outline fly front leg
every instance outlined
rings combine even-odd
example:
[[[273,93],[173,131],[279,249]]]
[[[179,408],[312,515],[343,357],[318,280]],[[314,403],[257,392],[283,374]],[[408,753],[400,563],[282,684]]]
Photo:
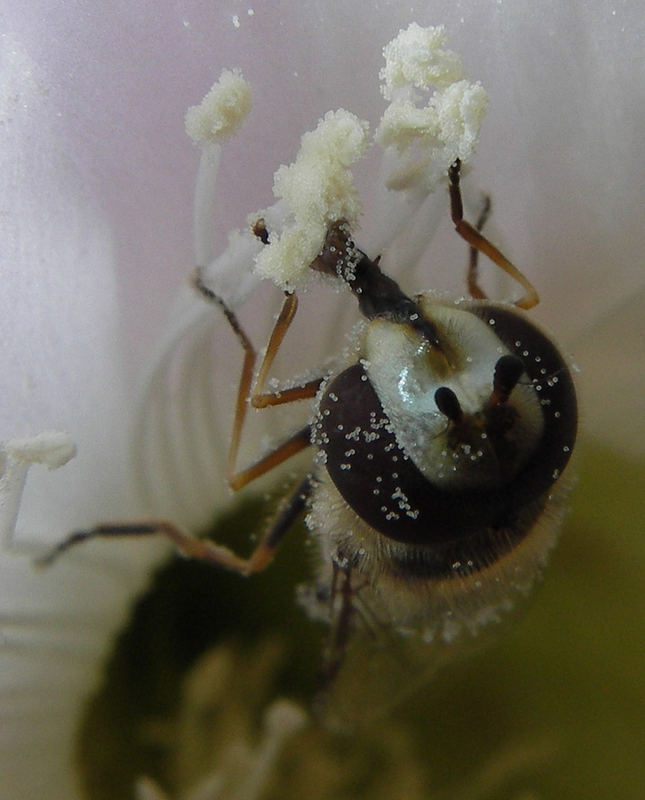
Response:
[[[487,299],[487,296],[479,284],[478,262],[479,250],[472,245],[469,249],[469,262],[467,276],[467,285],[470,296],[476,299]],[[481,211],[476,223],[476,228],[477,232],[481,232],[490,214],[491,208],[491,201],[490,196],[486,195],[484,201]]]
[[[463,219],[463,206],[460,187],[460,171],[461,163],[458,158],[448,170],[451,211],[451,216],[457,232],[471,247],[489,257],[492,261],[521,285],[526,293],[514,303],[519,307],[525,309],[531,309],[539,303],[539,297],[537,291],[523,273],[516,267],[474,226]]]
[[[308,475],[285,503],[252,553],[246,558],[239,556],[228,548],[205,539],[196,538],[173,523],[165,520],[153,520],[137,523],[103,524],[87,530],[74,532],[45,556],[37,560],[38,566],[50,566],[62,553],[79,544],[93,539],[106,538],[152,536],[164,536],[171,540],[177,549],[183,556],[220,566],[243,575],[248,575],[262,571],[270,564],[277,548],[284,537],[304,509],[308,498],[312,490],[312,478]]]
[[[297,297],[291,293],[285,293],[285,299],[272,331],[254,385],[254,373],[258,353],[233,312],[222,298],[204,284],[198,269],[193,278],[194,287],[208,300],[214,303],[221,309],[243,348],[244,355],[235,408],[235,413],[229,448],[227,467],[227,479],[232,490],[237,491],[310,445],[310,428],[306,426],[248,468],[237,470],[237,461],[244,425],[247,415],[249,403],[257,409],[314,398],[324,378],[318,378],[279,392],[265,393],[264,388],[268,373],[297,310]]]
[[[295,313],[297,302],[294,295],[287,295],[271,335],[262,361],[254,391],[253,381],[257,352],[234,313],[220,297],[203,283],[200,271],[196,270],[192,282],[200,294],[220,308],[242,346],[244,354],[228,457],[227,477],[230,487],[236,491],[278,466],[292,456],[311,445],[311,430],[308,424],[247,468],[238,471],[236,465],[240,442],[249,402],[258,407],[281,404],[314,397],[323,379],[317,379],[278,393],[263,393],[263,387],[270,367]],[[104,538],[161,535],[171,540],[182,554],[188,557],[218,565],[245,575],[263,570],[270,562],[280,541],[304,506],[311,489],[311,478],[306,478],[280,513],[267,533],[248,558],[239,556],[226,547],[191,535],[172,522],[164,520],[152,520],[134,523],[109,523],[73,533],[40,560],[41,565],[49,564],[65,551],[78,544],[96,538]]]

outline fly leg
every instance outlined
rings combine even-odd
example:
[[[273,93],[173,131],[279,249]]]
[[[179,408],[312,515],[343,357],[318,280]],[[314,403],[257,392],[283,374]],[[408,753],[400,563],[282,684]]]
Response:
[[[463,206],[460,187],[460,162],[458,158],[449,169],[448,173],[449,181],[451,216],[457,232],[471,247],[487,256],[498,266],[521,285],[524,290],[524,295],[514,303],[519,307],[525,309],[531,309],[539,303],[539,297],[535,288],[521,271],[516,267],[474,226],[463,219]]]
[[[244,575],[249,575],[264,570],[270,563],[279,544],[304,509],[312,488],[312,478],[308,475],[285,503],[252,553],[246,558],[239,556],[228,548],[205,539],[195,537],[170,521],[154,520],[132,523],[102,524],[87,530],[74,532],[46,555],[36,562],[41,566],[48,566],[63,553],[78,544],[97,538],[136,537],[142,536],[161,535],[171,540],[181,554],[187,557],[214,564]]]

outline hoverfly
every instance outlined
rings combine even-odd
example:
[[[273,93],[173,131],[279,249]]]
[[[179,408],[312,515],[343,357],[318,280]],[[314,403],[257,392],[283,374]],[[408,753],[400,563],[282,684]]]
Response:
[[[451,216],[457,232],[471,246],[467,282],[469,297],[455,300],[429,291],[411,297],[355,244],[348,224],[341,219],[330,225],[323,246],[310,269],[340,278],[357,300],[364,322],[353,361],[317,378],[276,392],[265,390],[271,366],[296,313],[297,295],[287,293],[256,373],[257,352],[232,309],[206,285],[198,271],[193,281],[197,290],[221,309],[244,351],[228,459],[228,482],[236,492],[306,448],[314,449],[314,463],[249,557],[241,557],[222,545],[193,537],[170,522],[154,520],[137,524],[107,524],[72,534],[56,548],[50,559],[75,543],[95,537],[162,534],[172,540],[181,553],[247,575],[267,568],[285,534],[304,511],[321,553],[316,597],[331,604],[334,621],[325,671],[330,681],[340,667],[356,609],[360,604],[382,623],[402,631],[416,630],[426,640],[438,635],[448,639],[457,625],[475,630],[508,604],[508,591],[526,591],[553,544],[563,512],[567,486],[562,477],[574,447],[577,421],[576,393],[568,365],[552,340],[525,313],[538,303],[537,291],[521,272],[481,233],[488,208],[474,226],[463,218],[459,160],[448,172]],[[237,469],[238,453],[248,407],[265,408],[309,399],[313,409],[309,423],[249,467]],[[482,253],[524,288],[523,296],[513,304],[488,300],[478,281],[478,253]],[[270,237],[261,218],[252,230],[266,245]]]

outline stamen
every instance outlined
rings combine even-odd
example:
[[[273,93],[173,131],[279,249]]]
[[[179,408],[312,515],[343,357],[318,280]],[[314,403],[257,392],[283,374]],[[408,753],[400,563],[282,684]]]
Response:
[[[0,443],[0,543],[4,549],[15,551],[17,546],[14,537],[17,520],[28,470],[33,465],[41,465],[51,469],[57,469],[74,457],[76,450],[74,443],[66,433],[54,431],[48,431],[29,438],[8,440]]]
[[[286,699],[277,699],[266,711],[263,722],[264,731],[259,743],[254,747],[244,738],[234,739],[231,746],[236,754],[244,754],[244,758],[223,758],[214,770],[203,777],[189,794],[181,797],[202,798],[234,797],[238,800],[257,800],[265,794],[265,790],[270,781],[286,742],[307,724],[307,715],[298,705]],[[141,777],[136,786],[137,800],[171,800],[149,777]],[[234,792],[227,791],[227,787],[234,787]]]
[[[413,86],[418,89],[427,89],[429,85],[445,88],[464,77],[462,63],[458,54],[452,51],[441,49],[446,42],[445,27],[441,26],[423,28],[416,23],[411,23],[406,30],[401,30],[395,38],[385,46],[383,52],[387,64],[378,75],[383,82],[381,92],[386,99],[391,100],[396,90]]]
[[[207,265],[214,257],[212,232],[216,195],[216,182],[220,164],[221,143],[232,136],[242,127],[251,108],[252,99],[250,87],[239,70],[223,70],[217,82],[213,85],[200,104],[189,108],[185,116],[185,127],[187,135],[203,149],[196,182],[194,205],[194,235],[196,263],[202,266]]]
[[[379,179],[371,193],[372,220],[376,234],[372,247],[374,252],[382,252],[396,238],[397,259],[400,268],[414,266],[440,222],[445,210],[443,199],[436,190],[448,167],[458,157],[467,162],[472,155],[487,104],[487,96],[480,84],[465,80],[461,59],[457,53],[444,49],[446,35],[443,26],[423,28],[413,23],[384,48],[385,65],[380,74],[383,95],[390,102],[376,131],[375,141],[384,148]]]
[[[236,133],[242,126],[251,108],[252,98],[250,86],[239,70],[223,70],[217,82],[213,85],[200,104],[189,108],[186,113],[185,120],[186,133],[194,142],[202,147],[215,144],[219,144]]]
[[[440,49],[447,39],[443,27],[423,29],[414,22],[383,49],[387,64],[380,74],[384,82],[381,93],[392,102],[385,112],[375,135],[376,141],[384,147],[394,149],[400,156],[386,181],[389,189],[410,190],[421,184],[428,193],[433,190],[450,165],[458,158],[466,161],[471,157],[488,101],[487,95],[481,85],[464,80],[461,60],[455,52]],[[425,106],[419,106],[420,92],[430,93]]]
[[[350,168],[351,164],[363,156],[367,147],[368,124],[352,114],[341,109],[335,112],[328,112],[315,130],[302,135],[300,151],[291,166],[281,166],[274,175],[274,194],[286,202],[291,218],[281,233],[271,232],[275,237],[256,259],[256,269],[261,276],[272,280],[282,289],[291,291],[304,285],[311,276],[310,266],[323,247],[329,226],[341,219],[347,220],[351,227],[356,226],[361,208]]]

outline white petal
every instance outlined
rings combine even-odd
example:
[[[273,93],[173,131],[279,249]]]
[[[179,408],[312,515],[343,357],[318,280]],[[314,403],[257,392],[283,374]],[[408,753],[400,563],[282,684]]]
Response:
[[[482,80],[492,98],[472,180],[493,193],[497,228],[506,232],[506,249],[542,291],[544,319],[580,346],[579,361],[594,361],[594,321],[642,291],[645,235],[640,216],[642,186],[640,153],[644,118],[643,16],[637,5],[590,4],[583,14],[570,3],[418,3],[402,18],[401,4],[381,4],[366,14],[362,4],[305,0],[290,5],[264,4],[246,17],[235,2],[165,4],[144,0],[131,6],[78,8],[37,0],[8,7],[3,68],[2,120],[8,137],[3,228],[3,287],[2,296],[3,386],[12,390],[1,408],[2,438],[31,435],[45,428],[66,429],[79,444],[79,458],[57,472],[30,476],[22,518],[23,534],[54,539],[71,527],[128,510],[125,441],[135,385],[176,286],[193,265],[190,222],[195,153],[183,141],[182,112],[224,66],[240,66],[256,91],[255,120],[230,147],[222,173],[215,247],[223,248],[228,230],[241,227],[248,211],[267,205],[275,166],[292,161],[300,135],[330,108],[345,107],[376,123],[381,101],[375,76],[382,65],[380,47],[411,20],[447,26],[451,47],[462,54],[468,73]],[[2,563],[2,710],[0,766],[6,798],[74,796],[70,760],[74,720],[130,593],[139,589],[144,558],[132,544],[125,555],[106,544],[100,564],[76,557],[42,576],[8,555]],[[640,396],[642,380],[632,359],[622,359],[625,330],[610,326],[598,352],[598,381],[607,378],[599,358],[611,365],[613,379],[631,388],[598,412],[596,430],[613,439],[619,404]],[[449,230],[429,258],[423,283],[430,287],[443,279],[461,286],[465,249]],[[362,229],[367,241],[377,241],[378,225],[371,228],[368,202]],[[359,187],[369,188],[371,175],[358,174]]]

